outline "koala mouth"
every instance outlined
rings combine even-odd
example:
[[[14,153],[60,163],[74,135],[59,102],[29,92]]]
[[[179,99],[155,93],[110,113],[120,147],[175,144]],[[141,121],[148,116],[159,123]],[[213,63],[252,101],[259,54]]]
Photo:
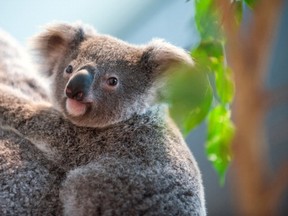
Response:
[[[76,117],[77,116],[81,116],[85,114],[88,108],[90,103],[86,103],[82,102],[69,98],[67,98],[66,103],[66,109],[68,113],[69,114]]]

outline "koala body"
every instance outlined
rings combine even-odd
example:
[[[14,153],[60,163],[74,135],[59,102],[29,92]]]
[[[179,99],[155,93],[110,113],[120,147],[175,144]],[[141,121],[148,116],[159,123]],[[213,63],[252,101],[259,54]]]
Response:
[[[47,158],[39,149],[28,140],[14,131],[0,126],[0,215],[46,215],[47,212],[52,213],[57,211],[59,200],[59,187],[61,180],[64,176],[64,172],[62,172],[52,163]],[[0,82],[1,87],[8,91],[14,92],[17,97],[21,98],[25,97],[28,101],[48,101],[47,91],[44,81],[36,72],[23,48],[9,35],[5,32],[0,30]],[[47,211],[50,207],[53,211]]]
[[[206,215],[204,196],[201,175],[196,162],[177,128],[169,117],[167,109],[164,105],[156,105],[154,101],[157,89],[166,73],[172,67],[179,64],[192,64],[191,57],[181,49],[160,40],[155,40],[146,45],[138,46],[132,45],[107,35],[98,34],[90,27],[77,24],[72,25],[61,23],[51,25],[42,33],[35,38],[35,47],[42,59],[42,70],[52,79],[52,104],[44,102],[33,102],[24,98],[19,98],[0,85],[0,122],[15,129],[22,135],[30,140],[50,160],[67,173],[66,178],[63,182],[59,193],[63,208],[64,215]]]
[[[22,47],[18,43],[18,42],[7,33],[0,29],[0,49],[1,47],[0,56],[0,77],[1,85],[5,85],[12,88],[16,91],[35,101],[39,101],[48,100],[48,87],[45,83],[45,81],[41,75],[36,72],[36,68],[32,63],[30,58]]]

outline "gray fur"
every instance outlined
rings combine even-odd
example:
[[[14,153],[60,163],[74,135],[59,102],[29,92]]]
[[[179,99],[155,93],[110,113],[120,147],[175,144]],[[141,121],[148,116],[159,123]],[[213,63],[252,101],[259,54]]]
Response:
[[[0,127],[0,215],[47,215],[61,211],[59,204],[59,184],[64,176],[64,172],[58,169],[51,161],[47,160],[46,156],[24,137],[4,127]],[[44,81],[37,74],[28,57],[23,49],[10,35],[0,30],[0,81],[3,88],[10,88],[19,97],[24,97],[28,100],[33,101],[44,101],[48,100]]]
[[[44,152],[47,157],[68,173],[60,191],[60,196],[63,206],[64,215],[206,215],[203,187],[200,173],[197,164],[178,130],[168,115],[166,107],[155,105],[154,101],[157,89],[162,78],[174,65],[183,64],[192,64],[191,57],[181,49],[162,41],[158,40],[142,46],[135,46],[109,36],[96,33],[90,27],[79,25],[61,24],[52,24],[46,30],[34,39],[36,50],[42,57],[42,70],[52,79],[52,93],[53,105],[43,102],[33,102],[22,97],[15,95],[12,90],[0,85],[0,122],[16,130]],[[67,84],[74,78],[77,73],[84,70],[93,74],[94,79],[88,94],[83,101],[79,102],[72,99],[68,99],[65,93]],[[119,84],[113,87],[107,85],[107,79],[112,76],[118,78]],[[64,69],[70,64],[74,67],[73,73],[67,74]]]

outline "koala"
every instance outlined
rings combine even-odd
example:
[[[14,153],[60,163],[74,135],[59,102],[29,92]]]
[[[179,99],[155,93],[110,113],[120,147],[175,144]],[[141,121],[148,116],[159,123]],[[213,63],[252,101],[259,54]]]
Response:
[[[65,173],[50,161],[47,158],[37,147],[15,131],[0,126],[0,215],[46,215],[56,212],[58,207],[61,209],[59,204],[59,187],[61,183],[61,178],[65,178]],[[48,90],[44,80],[39,75],[23,48],[8,34],[0,29],[0,82],[1,87],[7,89],[4,91],[13,91],[16,96],[31,101],[48,101],[49,99],[47,94]],[[46,211],[53,208],[53,211]]]
[[[177,65],[192,65],[192,60],[185,51],[162,40],[154,40],[145,45],[133,45],[110,36],[97,33],[92,27],[81,24],[53,23],[44,31],[34,38],[35,51],[40,56],[41,70],[51,81],[51,103],[39,101],[35,102],[16,95],[0,85],[0,123],[16,131],[36,146],[46,157],[67,174],[59,187],[59,195],[61,203],[61,214],[67,215],[206,215],[204,193],[201,175],[197,163],[185,142],[179,130],[170,118],[166,106],[156,103],[157,92],[166,75]]]
[[[49,100],[47,94],[48,90],[44,79],[36,72],[36,68],[33,64],[29,56],[16,40],[11,36],[3,30],[0,29],[0,45],[1,49],[0,56],[0,77],[1,85],[5,85],[12,88],[22,94],[28,97],[32,100],[36,101],[45,100],[45,101]]]

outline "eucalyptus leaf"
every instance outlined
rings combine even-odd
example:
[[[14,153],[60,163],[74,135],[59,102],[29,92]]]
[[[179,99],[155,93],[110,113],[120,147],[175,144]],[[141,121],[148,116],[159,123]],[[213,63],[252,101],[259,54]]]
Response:
[[[236,0],[235,2],[235,0],[231,3],[233,3],[235,10],[235,17],[238,24],[240,24],[242,20],[243,12],[243,0]]]
[[[257,2],[257,0],[243,0],[250,8],[254,8],[254,7]],[[271,1],[271,3],[272,3],[272,2]]]
[[[199,43],[198,47],[191,52],[193,57],[195,60],[198,68],[207,72],[212,72],[219,67],[217,66],[224,61],[224,55],[222,42],[214,40],[203,40]]]
[[[208,124],[206,147],[207,157],[212,163],[220,178],[220,183],[223,184],[225,179],[225,174],[231,161],[230,145],[234,134],[234,127],[231,121],[231,112],[229,106],[233,99],[235,90],[232,78],[232,73],[226,62],[224,49],[225,45],[225,40],[221,24],[220,16],[214,6],[215,1],[211,0],[195,0],[195,21],[201,40],[196,48],[191,51],[191,56],[195,59],[197,72],[189,74],[181,73],[183,77],[173,78],[175,83],[174,87],[169,86],[169,91],[172,117],[174,117],[179,124],[184,126],[182,128],[185,134],[187,134],[207,117]],[[248,4],[252,8],[257,0],[232,0],[231,3],[235,9],[235,18],[240,25],[243,11],[243,5]],[[203,81],[203,74],[209,74],[210,78],[213,77],[211,81],[213,85],[213,90],[206,75],[206,82]],[[216,107],[210,110],[212,101]]]
[[[208,77],[206,73],[202,71],[198,71],[189,67],[180,67],[169,77],[167,83],[167,87],[163,93],[163,98],[165,102],[169,104],[170,112],[172,117],[180,127],[186,135],[194,128],[204,120],[208,113],[213,99],[213,94],[211,86]]]
[[[184,122],[184,134],[187,135],[188,135],[189,132],[202,122],[206,117],[210,109],[213,97],[213,93],[212,89],[210,85],[207,85],[207,88],[203,97],[203,99],[199,105],[190,111]]]
[[[230,111],[222,105],[218,105],[209,113],[208,118],[207,142],[206,145],[206,152],[208,159],[212,162],[213,166],[217,172],[220,177],[220,183],[224,185],[225,175],[228,167],[231,161],[232,156],[230,149],[230,144],[234,134],[235,129],[233,124],[230,119],[231,115]]]
[[[195,3],[195,7],[196,11],[195,16],[195,22],[199,33],[202,40],[216,39],[221,40],[223,39],[223,34],[221,30],[221,26],[219,24],[219,18],[217,12],[214,8],[214,1],[212,0],[196,0]]]
[[[234,83],[232,80],[232,76],[231,78],[232,73],[230,68],[224,65],[223,61],[222,63],[218,64],[217,67],[214,67],[215,71],[215,75],[216,89],[218,95],[221,103],[225,104],[227,103],[231,103],[234,96],[235,86],[234,88]]]

